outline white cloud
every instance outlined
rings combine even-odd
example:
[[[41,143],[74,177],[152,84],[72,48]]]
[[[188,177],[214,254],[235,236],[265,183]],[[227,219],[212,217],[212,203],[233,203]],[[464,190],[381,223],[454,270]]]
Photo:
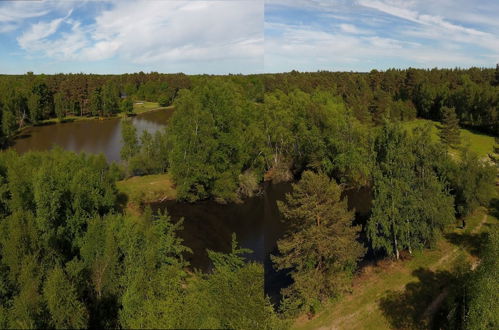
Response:
[[[319,69],[330,70],[350,70],[354,67],[366,71],[372,68],[385,69],[392,67],[406,66],[410,62],[412,66],[427,67],[442,67],[485,64],[485,60],[465,54],[461,54],[451,47],[442,46],[438,47],[422,44],[415,42],[395,39],[386,37],[327,32],[318,30],[305,26],[267,23],[266,30],[278,29],[281,33],[278,37],[266,38],[265,67],[267,71],[275,72],[296,69],[304,71],[314,71]]]
[[[17,38],[17,40],[21,48],[29,50],[33,48],[36,49],[39,42],[55,33],[61,24],[65,20],[72,14],[72,10],[64,17],[55,19],[51,21],[47,22],[39,22],[31,25],[30,29]]]
[[[115,57],[138,64],[151,64],[169,61],[209,61],[230,59],[260,61],[263,67],[263,1],[116,1],[112,7],[97,14],[93,23],[89,25],[82,25],[76,19],[60,18],[47,22],[36,23],[18,39],[19,45],[28,52],[35,55],[41,54],[63,60],[98,61]],[[69,24],[72,29],[68,32],[56,32],[64,24]]]
[[[373,33],[371,31],[359,28],[357,26],[350,24],[340,24],[339,26],[341,31],[345,33],[354,34],[369,34]]]
[[[358,3],[363,6],[385,13],[398,18],[404,19],[417,24],[416,28],[404,28],[399,32],[404,35],[416,37],[432,39],[438,41],[445,42],[452,41],[479,46],[486,49],[499,53],[499,37],[494,34],[476,29],[452,23],[449,20],[437,15],[423,14],[415,10],[409,9],[417,5],[421,6],[421,2],[410,2],[366,0],[359,0]]]
[[[417,66],[421,67],[492,66],[499,58],[499,32],[496,28],[499,24],[487,24],[499,15],[499,5],[486,0],[475,1],[457,0],[359,0],[355,1],[339,0],[298,1],[293,4],[285,0],[271,0],[271,4],[296,8],[302,8],[315,14],[317,18],[297,24],[284,16],[279,16],[279,10],[275,9],[269,19],[281,22],[267,21],[265,26],[268,33],[265,56],[266,70],[275,71],[285,71],[293,69],[312,71],[319,69],[338,70],[368,70],[372,68],[385,69],[391,67]],[[330,25],[339,28],[331,31]]]

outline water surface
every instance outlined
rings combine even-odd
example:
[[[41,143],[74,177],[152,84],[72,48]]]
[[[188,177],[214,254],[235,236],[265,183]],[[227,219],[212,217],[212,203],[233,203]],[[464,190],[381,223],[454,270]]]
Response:
[[[31,151],[41,151],[50,149],[56,145],[66,150],[77,152],[84,152],[96,154],[103,153],[109,162],[120,162],[120,150],[122,146],[121,137],[121,118],[113,118],[101,120],[85,120],[31,127],[24,130],[19,138],[14,141],[12,148],[20,153]],[[132,117],[132,121],[140,135],[142,131],[146,130],[152,133],[166,126],[166,125],[174,110],[157,110],[148,112]]]

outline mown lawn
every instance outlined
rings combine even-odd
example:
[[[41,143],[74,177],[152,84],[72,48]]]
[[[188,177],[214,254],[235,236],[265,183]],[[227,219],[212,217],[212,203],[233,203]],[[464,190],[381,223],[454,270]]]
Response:
[[[480,209],[467,220],[467,226],[465,230],[458,228],[454,225],[449,226],[435,248],[417,253],[407,259],[399,262],[387,260],[381,262],[377,265],[366,266],[354,281],[352,293],[348,294],[336,301],[325,306],[323,311],[311,320],[301,317],[295,322],[293,329],[391,329],[406,326],[418,319],[427,309],[433,300],[441,293],[452,268],[458,258],[466,258],[471,264],[475,258],[473,250],[481,233],[488,229],[489,225],[497,225],[497,219],[487,214],[485,209]],[[486,219],[485,223],[481,222]]]
[[[170,175],[166,173],[167,174],[163,174],[140,176],[136,176],[117,182],[117,187],[119,191],[127,196],[128,203],[136,206],[141,203],[145,203],[163,200],[176,199],[176,191]]]
[[[493,149],[495,142],[494,137],[483,133],[466,129],[461,129],[461,146],[468,146],[472,150],[476,152],[480,156],[486,156],[490,153],[493,153]],[[431,137],[433,141],[438,141],[439,139],[438,133],[441,126],[440,122],[435,122],[430,120],[420,119],[415,120],[403,123],[406,128],[411,129],[415,127],[426,125],[431,125]]]

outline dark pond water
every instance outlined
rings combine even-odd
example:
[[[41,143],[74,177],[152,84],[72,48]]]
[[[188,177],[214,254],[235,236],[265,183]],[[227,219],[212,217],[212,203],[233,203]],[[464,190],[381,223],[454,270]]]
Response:
[[[229,252],[231,248],[231,234],[235,232],[240,246],[253,250],[253,253],[246,255],[247,259],[263,263],[265,272],[265,292],[271,296],[275,302],[279,301],[279,290],[291,281],[285,272],[277,272],[273,269],[270,256],[277,253],[277,241],[283,236],[287,227],[277,207],[277,201],[285,199],[285,194],[292,191],[292,183],[273,184],[265,183],[262,194],[256,197],[246,199],[243,203],[222,205],[212,201],[203,201],[192,204],[172,201],[152,204],[153,210],[167,210],[169,215],[175,220],[184,218],[184,230],[181,235],[186,245],[194,251],[186,257],[192,266],[205,271],[210,269],[210,261],[205,249],[218,251]],[[363,218],[368,214],[371,206],[371,194],[368,188],[346,190],[344,194],[348,199],[349,208],[356,210],[357,220],[361,223]]]
[[[103,153],[110,162],[120,162],[120,150],[122,146],[121,137],[121,120],[117,118],[103,120],[89,120],[41,126],[31,127],[23,131],[20,137],[14,141],[13,149],[21,153],[33,150],[37,151],[50,149],[55,145],[74,152]],[[149,112],[133,117],[132,120],[140,135],[142,131],[147,130],[152,133],[164,127],[167,123],[173,112],[172,110],[158,110]]]

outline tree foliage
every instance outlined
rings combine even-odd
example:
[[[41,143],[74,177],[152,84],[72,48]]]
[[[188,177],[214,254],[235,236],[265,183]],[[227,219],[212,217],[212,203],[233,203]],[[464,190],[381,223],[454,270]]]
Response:
[[[296,311],[296,309],[308,311],[314,311],[320,303],[343,292],[347,289],[357,262],[364,252],[362,245],[357,242],[358,228],[352,225],[354,214],[347,209],[347,200],[341,198],[342,188],[324,174],[317,174],[305,170],[299,183],[293,185],[293,192],[287,195],[285,204],[281,201],[278,205],[286,220],[290,222],[290,229],[284,238],[278,241],[279,255],[272,257],[277,269],[291,269],[293,284],[283,291],[285,308]]]

